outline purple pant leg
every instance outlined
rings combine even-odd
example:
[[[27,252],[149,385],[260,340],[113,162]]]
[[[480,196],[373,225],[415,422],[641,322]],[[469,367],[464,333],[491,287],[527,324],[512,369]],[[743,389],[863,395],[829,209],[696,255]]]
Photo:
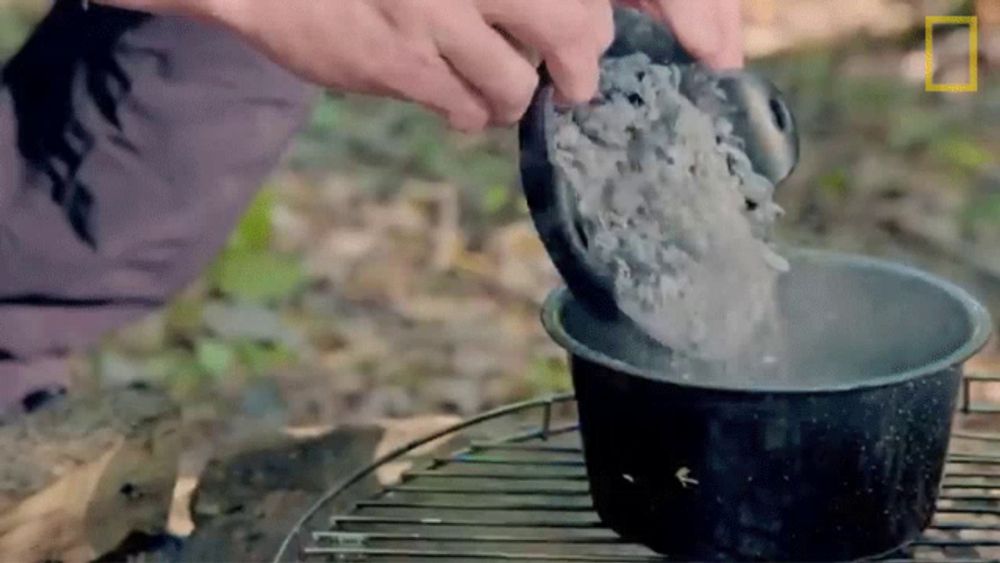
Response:
[[[180,18],[155,17],[94,6],[84,13],[76,0],[59,2],[22,50],[4,69],[0,97],[0,406],[16,401],[35,386],[62,381],[56,366],[67,353],[95,344],[102,335],[160,306],[210,264],[254,194],[306,118],[316,91],[257,53],[226,31]]]

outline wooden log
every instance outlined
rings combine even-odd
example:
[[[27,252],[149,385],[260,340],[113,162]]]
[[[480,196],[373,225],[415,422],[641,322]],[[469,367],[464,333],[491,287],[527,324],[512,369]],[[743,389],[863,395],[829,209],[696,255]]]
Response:
[[[6,453],[0,461],[0,561],[36,562],[53,560],[68,563],[90,561],[112,551],[133,534],[156,535],[164,531],[175,482],[179,449],[179,412],[175,404],[160,391],[133,386],[68,397],[31,414],[15,417],[0,424],[0,450]]]
[[[186,541],[182,556],[184,561],[217,561],[266,562],[273,558],[282,540],[302,513],[324,492],[372,461],[407,443],[455,424],[460,419],[448,416],[430,416],[399,420],[381,420],[365,426],[291,428],[283,434],[257,437],[254,442],[234,447],[233,451],[219,453],[203,472],[190,503],[194,532]],[[402,461],[383,466],[350,491],[351,495],[342,499],[329,508],[341,511],[353,501],[370,494],[386,483],[394,482],[410,465]],[[451,449],[463,443],[446,438],[419,449],[415,454],[423,455],[446,443]],[[322,514],[314,524],[324,522]]]

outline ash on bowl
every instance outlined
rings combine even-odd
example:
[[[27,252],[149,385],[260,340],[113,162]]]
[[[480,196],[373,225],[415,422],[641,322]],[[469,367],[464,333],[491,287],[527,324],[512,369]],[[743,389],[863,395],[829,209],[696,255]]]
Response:
[[[714,372],[745,372],[749,362],[754,372],[773,371],[781,364],[781,331],[775,293],[778,280],[789,264],[769,244],[771,227],[782,211],[772,200],[774,186],[767,178],[755,173],[727,116],[726,97],[711,73],[695,65],[678,66],[653,64],[644,53],[603,61],[600,97],[589,105],[565,110],[551,109],[550,149],[559,187],[574,195],[580,234],[585,241],[588,261],[614,282],[615,305],[650,337],[672,350],[675,364],[682,359]]]

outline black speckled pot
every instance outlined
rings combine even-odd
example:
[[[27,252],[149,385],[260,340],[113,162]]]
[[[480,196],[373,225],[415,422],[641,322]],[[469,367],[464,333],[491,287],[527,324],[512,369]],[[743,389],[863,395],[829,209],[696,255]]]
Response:
[[[991,326],[987,311],[962,290],[918,271],[881,261],[828,253],[792,252],[792,270],[781,283],[782,306],[794,319],[801,319],[814,344],[858,359],[847,372],[834,378],[793,379],[755,388],[703,387],[685,381],[651,358],[635,328],[617,320],[603,320],[578,304],[565,289],[554,292],[545,305],[542,321],[555,340],[570,352],[591,492],[601,520],[625,537],[681,560],[851,560],[889,552],[917,538],[932,518],[947,449],[953,411],[964,362],[985,343]]]

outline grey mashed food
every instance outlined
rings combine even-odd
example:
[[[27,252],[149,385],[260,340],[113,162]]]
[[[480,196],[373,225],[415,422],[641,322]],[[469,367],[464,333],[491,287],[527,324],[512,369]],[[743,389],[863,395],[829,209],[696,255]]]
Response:
[[[617,307],[649,335],[682,357],[726,362],[745,358],[748,353],[765,362],[773,360],[759,348],[761,334],[772,332],[778,318],[775,292],[778,279],[789,265],[769,244],[771,229],[782,210],[772,201],[774,187],[768,179],[755,173],[724,115],[725,96],[706,71],[694,66],[653,65],[646,55],[638,54],[603,62],[600,97],[590,105],[555,111],[550,138],[557,183],[574,194],[589,260],[613,279]]]

